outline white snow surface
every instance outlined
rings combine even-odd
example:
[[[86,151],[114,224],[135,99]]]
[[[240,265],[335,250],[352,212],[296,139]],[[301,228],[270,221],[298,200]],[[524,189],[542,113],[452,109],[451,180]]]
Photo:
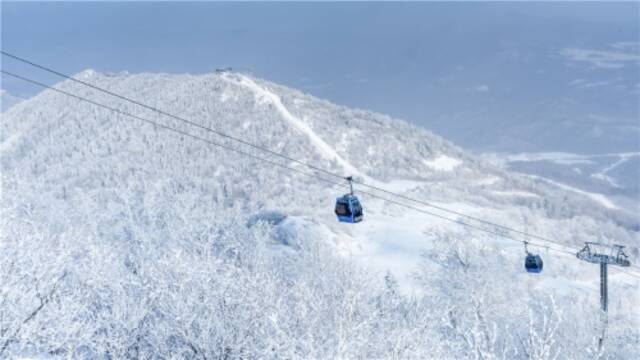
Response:
[[[441,155],[432,160],[423,160],[425,164],[435,170],[440,171],[452,171],[462,163],[462,161],[458,159],[449,156]]]
[[[511,196],[530,197],[539,197],[539,195],[530,192],[518,191],[493,191],[492,193],[496,195],[507,196]]]

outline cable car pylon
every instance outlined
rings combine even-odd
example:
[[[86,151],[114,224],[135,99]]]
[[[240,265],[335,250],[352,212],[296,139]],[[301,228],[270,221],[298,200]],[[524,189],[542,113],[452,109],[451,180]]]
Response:
[[[629,267],[631,264],[627,256],[623,251],[624,246],[620,245],[609,245],[593,242],[586,242],[585,247],[576,254],[577,258],[584,261],[600,265],[600,295],[602,326],[602,335],[598,341],[598,347],[599,353],[601,356],[608,322],[607,311],[608,313],[608,264],[624,267]]]

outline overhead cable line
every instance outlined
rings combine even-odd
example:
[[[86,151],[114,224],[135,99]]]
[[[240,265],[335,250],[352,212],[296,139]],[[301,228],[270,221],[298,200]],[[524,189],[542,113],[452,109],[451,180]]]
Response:
[[[103,88],[79,79],[46,66],[34,62],[10,53],[0,50],[3,55],[47,72],[117,98],[169,117],[196,127],[206,131],[267,153],[307,167],[313,170],[336,178],[345,179],[345,176],[336,173],[325,169],[291,157],[287,155],[253,143],[182,117],[170,113],[156,107],[145,104],[139,101]],[[360,180],[354,179],[353,183],[405,200],[475,221],[517,234],[524,236],[526,239],[533,238],[574,250],[570,247],[549,238],[534,234],[530,234],[524,231],[500,224],[444,207],[425,201],[387,190],[380,187],[368,184]]]
[[[231,151],[235,152],[248,157],[274,165],[278,167],[299,173],[309,177],[315,178],[327,183],[343,187],[348,186],[341,182],[330,180],[312,173],[279,163],[275,161],[243,151],[233,147],[213,141],[209,139],[180,130],[164,124],[138,116],[111,106],[103,104],[79,95],[74,94],[26,77],[3,70],[0,70],[1,73],[21,80],[62,94],[93,105],[106,109],[115,113],[136,119],[163,129]],[[359,191],[359,193],[409,209],[413,210],[448,221],[512,241],[523,243],[561,253],[575,256],[575,252],[552,248],[545,244],[536,243],[529,241],[523,241],[506,236],[502,233],[464,222],[454,219],[394,200],[366,191]],[[631,276],[640,278],[638,275],[618,269],[615,269]],[[566,245],[560,245],[574,251],[576,250]]]

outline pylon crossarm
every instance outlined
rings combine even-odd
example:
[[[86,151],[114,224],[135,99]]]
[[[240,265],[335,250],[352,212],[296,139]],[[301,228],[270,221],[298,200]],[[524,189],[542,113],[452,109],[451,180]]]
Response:
[[[575,255],[580,259],[589,262],[598,264],[602,263],[626,267],[631,266],[627,256],[623,251],[624,246],[618,245],[607,245],[596,243],[587,242],[584,248]]]

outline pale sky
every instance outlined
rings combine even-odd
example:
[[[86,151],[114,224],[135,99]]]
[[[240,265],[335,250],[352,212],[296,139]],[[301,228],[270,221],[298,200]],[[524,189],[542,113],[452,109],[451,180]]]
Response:
[[[474,135],[479,131],[476,127],[508,121],[531,121],[550,114],[580,119],[596,113],[625,121],[638,115],[636,100],[640,87],[639,62],[639,3],[365,3],[31,3],[2,1],[2,46],[5,50],[71,74],[90,68],[103,72],[140,72],[205,73],[226,65],[343,105],[374,110],[427,127],[465,146],[485,148],[495,145]],[[52,83],[59,80],[3,57],[2,67]],[[1,88],[14,96],[28,97],[40,90],[4,77]],[[563,106],[554,102],[565,98]]]

